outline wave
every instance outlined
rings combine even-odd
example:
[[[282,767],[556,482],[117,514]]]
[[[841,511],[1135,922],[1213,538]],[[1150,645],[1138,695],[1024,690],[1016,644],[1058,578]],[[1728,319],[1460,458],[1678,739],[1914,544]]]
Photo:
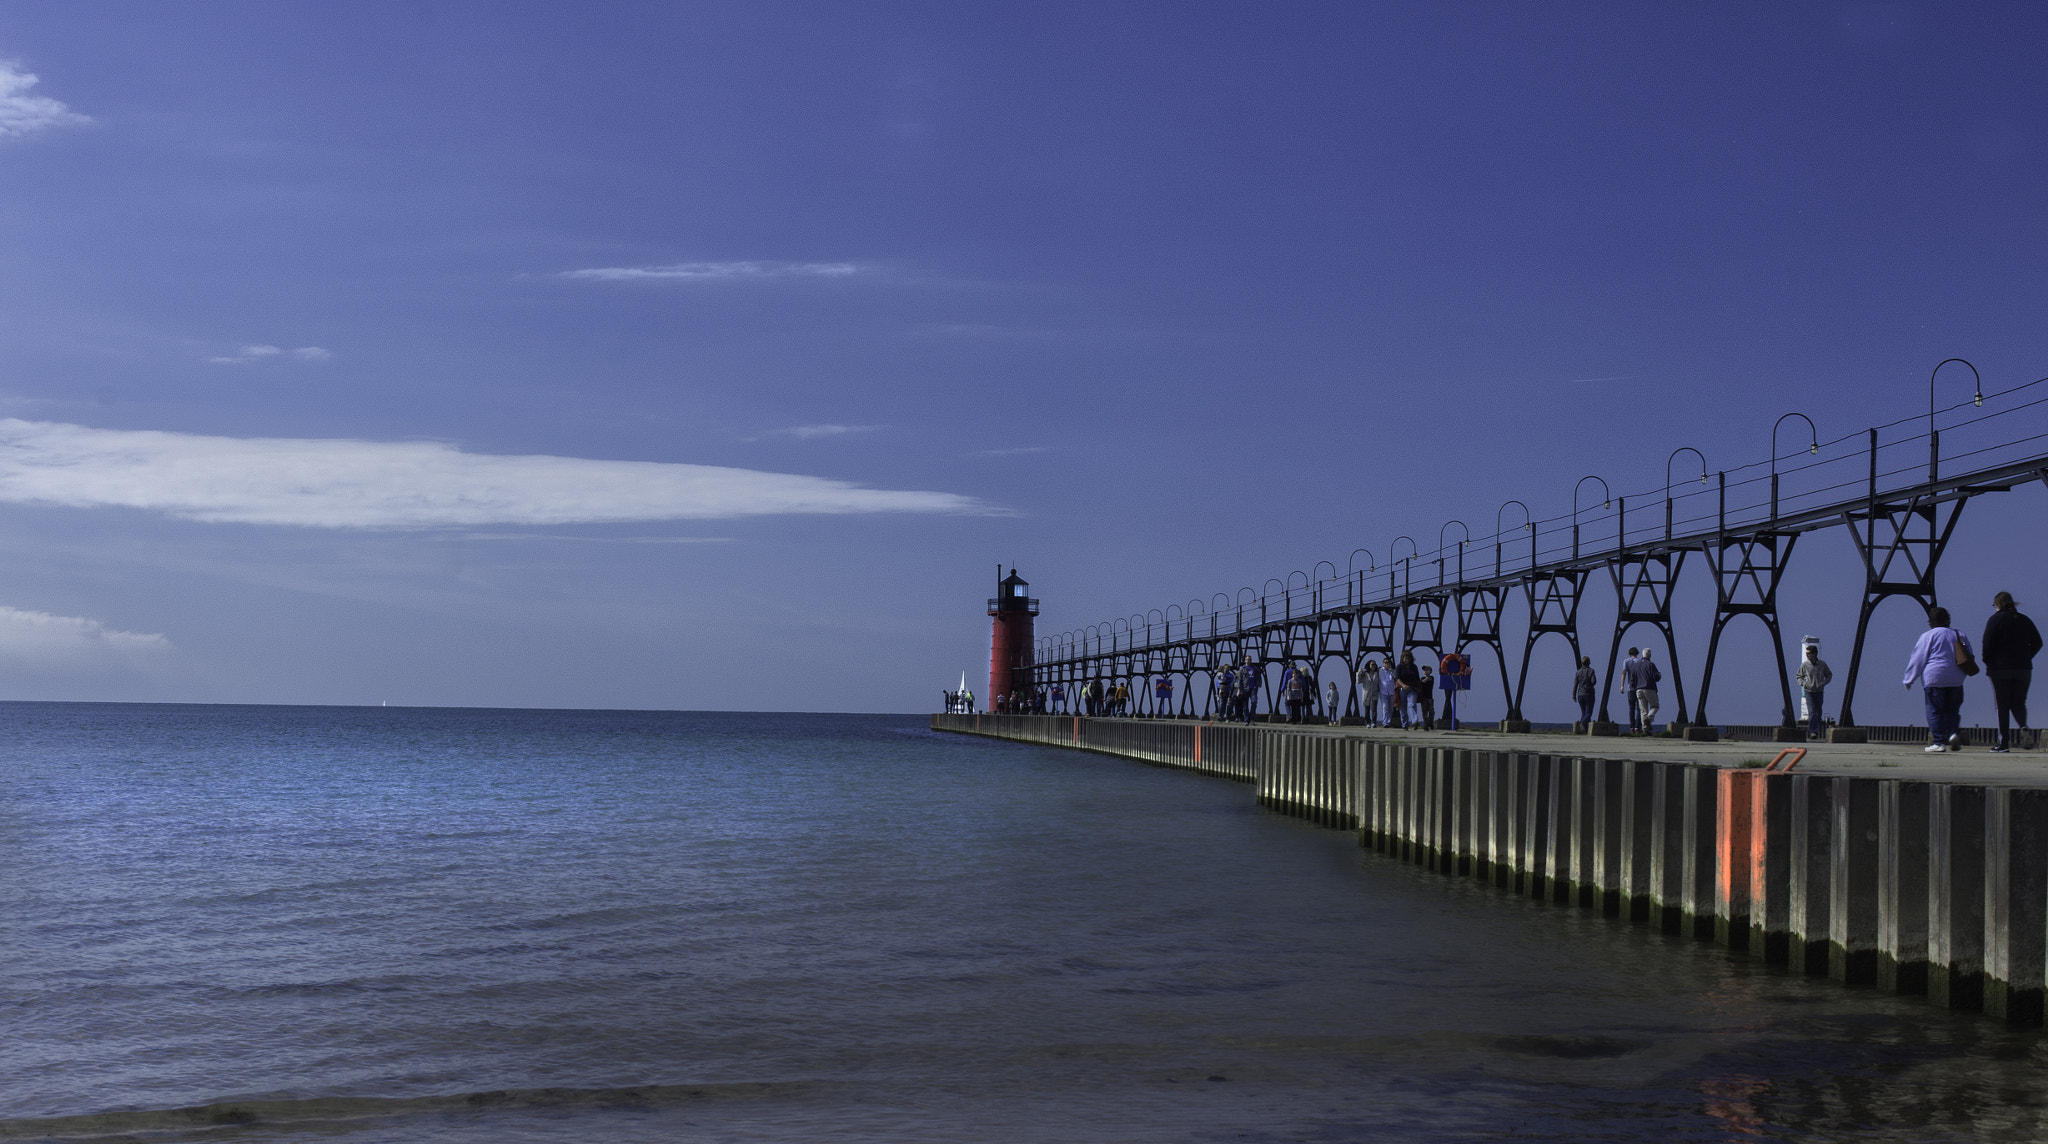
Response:
[[[404,1098],[342,1097],[231,1100],[181,1108],[117,1111],[55,1117],[0,1120],[0,1141],[81,1141],[138,1134],[175,1134],[258,1127],[302,1127],[438,1113],[487,1112],[530,1109],[645,1110],[700,1102],[803,1099],[848,1086],[841,1082],[800,1081],[586,1088],[559,1087],[499,1090]]]

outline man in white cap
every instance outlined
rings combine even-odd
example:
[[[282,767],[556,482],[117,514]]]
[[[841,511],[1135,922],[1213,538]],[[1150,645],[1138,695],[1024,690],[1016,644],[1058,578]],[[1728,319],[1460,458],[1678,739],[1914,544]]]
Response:
[[[1652,660],[1650,648],[1645,647],[1641,651],[1637,665],[1638,671],[1638,686],[1635,696],[1643,734],[1653,734],[1656,716],[1659,709],[1659,696],[1656,684],[1661,680],[1661,672]]]
[[[1832,671],[1818,656],[1818,640],[1808,637],[1803,643],[1804,651],[1802,661],[1796,673],[1796,681],[1802,692],[1802,697],[1807,709],[1807,733],[1810,741],[1817,741],[1822,737],[1823,723],[1823,703],[1825,689],[1832,680]]]

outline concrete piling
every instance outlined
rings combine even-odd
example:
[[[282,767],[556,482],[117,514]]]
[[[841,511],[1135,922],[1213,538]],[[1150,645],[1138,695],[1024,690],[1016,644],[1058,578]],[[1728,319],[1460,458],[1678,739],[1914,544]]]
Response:
[[[1878,935],[1876,983],[1880,989],[1903,994],[1926,994],[1928,985],[1929,883],[1929,783],[1909,780],[1892,780],[1879,784]]]
[[[1689,765],[1677,768],[1682,791],[1683,809],[1681,867],[1681,930],[1700,940],[1712,940],[1715,932],[1714,902],[1718,890],[1717,851],[1719,847],[1717,832],[1717,769]]]
[[[1624,915],[1634,922],[1648,922],[1655,904],[1655,897],[1652,891],[1652,821],[1655,811],[1652,795],[1655,764],[1636,760],[1620,760],[1621,783],[1620,862],[1618,884]]]
[[[1674,764],[1652,763],[1653,775],[1652,858],[1652,878],[1655,901],[1654,921],[1663,932],[1675,934],[1682,932],[1685,914],[1685,871],[1686,807],[1683,777],[1686,767]]]
[[[1548,857],[1551,756],[1545,755],[1521,755],[1522,776],[1519,820],[1517,890],[1530,897],[1543,897],[1547,883]]]
[[[1832,900],[1831,868],[1833,820],[1833,780],[1824,776],[1798,774],[1791,777],[1789,818],[1787,962],[1793,970],[1824,977],[1828,969],[1829,913]]]
[[[1985,789],[1971,785],[1935,784],[1929,785],[1928,952],[1927,994],[1932,1003],[1951,1009],[1979,1009],[1982,1003],[1985,910],[1983,837],[1985,821]]]
[[[1078,718],[982,715],[933,717],[934,728],[1107,753],[1247,782],[1262,806],[1356,834],[1360,846],[1452,875],[1472,877],[1509,892],[1603,911],[1815,975],[1895,993],[1925,993],[1933,1004],[2039,1025],[2048,1006],[2048,790],[1786,772],[1404,743],[1319,729]]]
[[[1752,819],[1754,798],[1750,785],[1761,776],[1746,770],[1721,770],[1716,773],[1716,811],[1720,825],[1716,833],[1715,865],[1717,872],[1713,936],[1716,943],[1733,948],[1749,948],[1751,920],[1751,888],[1754,863]]]
[[[1582,907],[1598,907],[1602,888],[1598,873],[1599,813],[1597,759],[1579,757],[1570,760],[1571,838],[1568,900]]]
[[[1588,759],[1593,769],[1594,831],[1592,877],[1597,896],[1597,905],[1605,914],[1618,915],[1622,912],[1625,883],[1621,872],[1624,764],[1621,760]]]
[[[1830,891],[1827,975],[1848,985],[1873,984],[1876,979],[1878,904],[1879,833],[1877,825],[1879,784],[1871,779],[1839,777],[1832,779],[1832,823],[1829,862]]]
[[[1791,773],[1758,773],[1749,781],[1750,807],[1748,826],[1750,837],[1749,910],[1750,928],[1747,952],[1779,965],[1788,961],[1788,940],[1790,931]]]
[[[1571,846],[1573,839],[1574,784],[1575,758],[1549,756],[1546,773],[1547,785],[1546,845],[1543,852],[1544,872],[1544,898],[1555,902],[1568,902],[1571,898]]]
[[[1985,1014],[2022,1024],[2041,1024],[2043,1014],[2044,943],[2048,943],[2048,849],[2048,790],[2000,788],[1986,791],[1985,868],[1985,946],[1982,1003]]]

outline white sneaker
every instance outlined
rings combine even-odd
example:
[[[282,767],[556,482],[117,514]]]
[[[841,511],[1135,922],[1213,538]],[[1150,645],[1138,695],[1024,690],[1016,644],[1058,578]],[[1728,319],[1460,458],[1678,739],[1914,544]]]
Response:
[[[1924,749],[1923,753],[1945,753],[1948,749],[1944,744],[1931,744]]]

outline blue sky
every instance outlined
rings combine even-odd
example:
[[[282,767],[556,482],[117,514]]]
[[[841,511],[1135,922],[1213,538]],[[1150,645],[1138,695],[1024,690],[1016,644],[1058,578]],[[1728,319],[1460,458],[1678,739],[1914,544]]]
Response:
[[[0,2],[0,417],[0,695],[19,698],[908,710],[987,656],[983,607],[998,560],[1023,566],[1053,631],[1278,577],[1462,519],[1481,535],[1510,496],[1557,516],[1581,475],[1654,490],[1673,447],[1697,446],[1717,469],[1765,459],[1778,413],[1804,410],[1828,439],[1925,408],[1928,369],[1961,354],[1998,390],[2048,374],[2043,342],[2048,14],[2034,5],[949,4],[65,3]],[[2041,488],[1972,505],[1942,586],[1970,625],[1993,589],[2039,596]],[[1788,588],[1787,625],[1845,648],[1855,620],[1854,554],[1843,537],[1814,535]],[[1739,628],[1715,686],[1717,718],[1771,717],[1775,675]],[[1894,668],[1916,623],[1894,604],[1859,715],[1912,718]]]

